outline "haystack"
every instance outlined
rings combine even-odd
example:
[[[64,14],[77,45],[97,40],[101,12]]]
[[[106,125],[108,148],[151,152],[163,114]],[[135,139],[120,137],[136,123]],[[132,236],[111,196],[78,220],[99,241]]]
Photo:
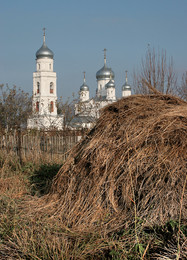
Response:
[[[161,94],[155,95],[144,96],[138,95],[122,99],[104,108],[101,116],[94,128],[88,134],[72,151],[68,159],[64,165],[60,170],[53,184],[47,200],[53,201],[53,214],[59,216],[67,223],[71,226],[85,225],[86,226],[95,225],[98,223],[107,223],[112,226],[130,222],[135,218],[140,219],[150,224],[161,224],[171,219],[178,220],[180,215],[184,222],[187,215],[186,200],[184,194],[186,180],[187,166],[187,103],[176,97]]]

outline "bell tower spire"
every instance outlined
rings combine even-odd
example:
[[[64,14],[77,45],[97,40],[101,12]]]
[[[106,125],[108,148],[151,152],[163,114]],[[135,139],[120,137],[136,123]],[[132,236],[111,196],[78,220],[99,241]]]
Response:
[[[43,31],[43,42],[45,45],[45,32],[46,28],[44,26]]]
[[[83,72],[84,76],[84,84],[86,80],[85,79],[85,74],[86,72],[85,71]]]
[[[107,49],[105,47],[103,51],[104,51],[104,66],[106,66],[106,53]]]
[[[128,71],[126,69],[125,74],[125,82],[128,83],[128,80],[127,75]]]

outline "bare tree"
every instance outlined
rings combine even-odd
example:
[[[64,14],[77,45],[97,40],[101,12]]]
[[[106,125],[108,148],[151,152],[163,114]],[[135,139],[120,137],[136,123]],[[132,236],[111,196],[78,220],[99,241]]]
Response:
[[[148,94],[154,91],[149,88],[149,86],[151,86],[157,91],[163,93],[175,93],[176,91],[177,78],[174,69],[173,60],[171,57],[168,62],[167,60],[166,51],[164,50],[156,52],[154,48],[152,50],[148,45],[148,48],[144,59],[142,59],[141,63],[140,70],[134,71],[133,76],[133,83],[136,95],[137,94]]]
[[[178,89],[178,95],[183,99],[187,101],[187,70],[186,73],[183,74],[182,79],[181,85]]]
[[[20,89],[17,89],[15,85],[13,88],[9,88],[7,84],[5,90],[3,85],[0,85],[1,92],[0,95],[0,125],[2,130],[10,131],[15,130],[17,130],[17,137],[18,135],[17,144],[17,151],[20,161],[21,164],[22,162],[21,145],[21,128],[26,127],[27,120],[32,110],[32,106],[31,97],[29,97],[29,94]]]
[[[12,129],[18,129],[18,128],[26,126],[27,119],[29,115],[30,115],[32,110],[32,106],[31,97],[29,97],[29,94],[20,89],[17,89],[15,85],[13,88],[9,88],[7,84],[5,90],[3,85],[1,85],[0,102],[0,124],[2,129],[7,129],[8,131]]]
[[[65,101],[64,102],[62,97],[60,97],[57,101],[57,114],[60,115],[64,115],[64,128],[65,130],[67,126],[74,117],[75,116],[74,112],[74,108],[75,104],[77,101],[76,99],[70,100],[70,98],[69,98]],[[73,95],[72,95],[73,97],[75,96]]]

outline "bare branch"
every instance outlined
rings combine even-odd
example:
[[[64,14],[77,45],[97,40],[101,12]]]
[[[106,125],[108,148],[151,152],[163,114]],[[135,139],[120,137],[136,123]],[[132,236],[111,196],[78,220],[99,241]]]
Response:
[[[175,74],[173,60],[172,58],[168,61],[167,62],[166,51],[164,50],[156,52],[154,48],[152,49],[149,47],[146,53],[145,57],[141,62],[140,71],[134,71],[134,73],[133,73],[135,93],[142,94],[149,94],[153,92],[153,87],[157,90],[162,93],[175,93],[177,81],[176,72]],[[151,86],[151,88],[149,87],[147,86]]]

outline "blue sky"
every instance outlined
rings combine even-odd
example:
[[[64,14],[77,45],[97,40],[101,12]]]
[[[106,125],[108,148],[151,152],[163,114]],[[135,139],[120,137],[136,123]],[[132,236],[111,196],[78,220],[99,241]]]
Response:
[[[133,70],[137,68],[145,54],[148,44],[155,49],[166,49],[168,57],[173,57],[175,69],[178,74],[179,82],[183,72],[187,71],[187,0],[91,0],[31,0],[0,0],[0,83],[15,85],[22,88],[26,92],[32,93],[32,74],[35,70],[35,54],[42,44],[42,28],[46,26],[46,44],[54,53],[54,69],[57,73],[57,78],[58,96],[62,96],[65,100],[75,92],[76,97],[83,80],[83,71],[86,71],[86,82],[90,88],[91,96],[95,96],[96,84],[95,74],[103,65],[103,49],[107,48],[107,64],[112,68],[115,73],[115,80],[117,95],[121,96],[121,87],[125,80],[125,70],[128,70],[129,83],[132,85],[132,76]]]

